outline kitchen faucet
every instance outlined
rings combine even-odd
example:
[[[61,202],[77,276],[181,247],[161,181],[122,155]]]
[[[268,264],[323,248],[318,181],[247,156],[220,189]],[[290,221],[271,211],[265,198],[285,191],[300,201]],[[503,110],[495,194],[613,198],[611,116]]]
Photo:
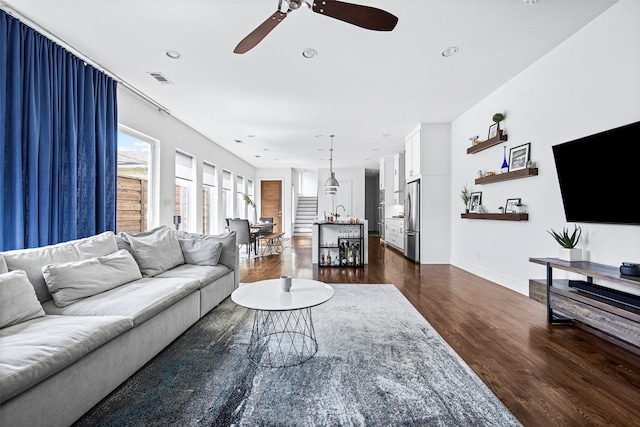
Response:
[[[343,208],[343,212],[346,212],[346,208],[342,205],[338,205],[337,207],[336,205],[336,213],[337,215],[337,210],[340,206],[341,207]]]

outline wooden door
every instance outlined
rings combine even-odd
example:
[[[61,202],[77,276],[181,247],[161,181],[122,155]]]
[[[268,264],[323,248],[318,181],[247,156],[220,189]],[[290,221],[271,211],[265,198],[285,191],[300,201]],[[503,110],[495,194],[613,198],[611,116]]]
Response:
[[[283,219],[282,212],[282,181],[276,180],[263,180],[261,183],[261,212],[260,217],[273,217],[276,224],[273,229],[273,232],[281,232],[284,228],[282,223]]]

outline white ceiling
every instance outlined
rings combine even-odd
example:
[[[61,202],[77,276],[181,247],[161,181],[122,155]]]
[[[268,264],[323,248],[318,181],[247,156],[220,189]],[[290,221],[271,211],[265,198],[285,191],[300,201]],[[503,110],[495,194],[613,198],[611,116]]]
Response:
[[[312,169],[328,167],[330,134],[334,134],[333,168],[350,167],[377,168],[379,159],[403,150],[404,138],[419,122],[450,122],[613,5],[616,0],[542,0],[531,6],[520,0],[358,0],[352,2],[385,9],[400,18],[393,32],[369,31],[313,12],[305,7],[293,12],[256,47],[243,55],[232,53],[238,42],[276,11],[278,0],[0,0],[0,7],[38,27],[166,108],[170,114],[256,167],[290,167]],[[174,85],[161,85],[147,73],[162,72]],[[459,53],[448,59],[440,54],[448,46],[459,46]],[[302,58],[304,48],[314,48],[319,54],[313,59]],[[167,49],[181,52],[182,58],[174,61],[166,56]]]

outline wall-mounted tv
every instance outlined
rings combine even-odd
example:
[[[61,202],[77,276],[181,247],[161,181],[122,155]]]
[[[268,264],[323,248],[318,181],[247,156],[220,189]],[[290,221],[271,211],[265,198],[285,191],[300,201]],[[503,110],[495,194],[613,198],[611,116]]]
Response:
[[[640,225],[640,210],[634,207],[638,200],[640,180],[640,121],[560,144],[552,147],[567,222],[579,222],[629,224]]]

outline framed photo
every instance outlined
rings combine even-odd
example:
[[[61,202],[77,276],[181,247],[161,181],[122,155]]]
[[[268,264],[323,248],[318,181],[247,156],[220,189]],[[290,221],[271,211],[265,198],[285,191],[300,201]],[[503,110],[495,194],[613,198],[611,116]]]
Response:
[[[515,206],[517,204],[521,202],[521,198],[509,198],[511,199],[507,199],[505,206],[505,213],[516,213]]]
[[[469,205],[469,212],[474,213],[479,213],[479,208],[481,204],[481,199],[482,193],[480,192],[472,192],[470,196]]]
[[[530,147],[531,143],[527,143],[510,149],[509,158],[509,172],[524,169],[526,168],[527,163],[530,159]]]
[[[498,126],[498,123],[494,123],[489,127],[488,138],[489,140],[497,135]]]

